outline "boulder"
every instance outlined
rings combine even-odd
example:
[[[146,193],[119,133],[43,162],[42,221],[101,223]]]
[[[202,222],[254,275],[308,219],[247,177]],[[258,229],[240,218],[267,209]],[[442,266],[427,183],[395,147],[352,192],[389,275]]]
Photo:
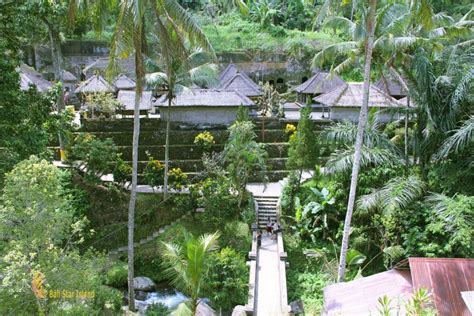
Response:
[[[147,296],[147,292],[143,291],[135,291],[135,299],[138,300],[142,301],[146,300]]]
[[[243,316],[247,315],[245,306],[240,305],[236,305],[238,306],[235,306],[232,312],[232,316]]]
[[[154,290],[156,286],[154,282],[150,278],[146,277],[140,277],[135,277],[133,280],[134,289],[137,291],[150,291]]]

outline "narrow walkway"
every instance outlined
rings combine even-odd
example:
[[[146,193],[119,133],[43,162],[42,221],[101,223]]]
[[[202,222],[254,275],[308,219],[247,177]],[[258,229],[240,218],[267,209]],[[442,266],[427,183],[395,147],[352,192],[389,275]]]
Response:
[[[263,316],[275,316],[284,315],[288,313],[287,304],[286,281],[285,261],[282,262],[281,254],[283,247],[283,242],[281,238],[272,239],[270,235],[265,232],[262,238],[262,243],[258,250],[255,277],[255,286],[254,315]],[[253,183],[248,185],[247,190],[253,193],[257,206],[257,225],[259,229],[265,230],[265,226],[268,220],[276,221],[278,217],[277,210],[277,203],[283,187],[283,181],[265,184]]]
[[[279,266],[280,264],[280,259],[278,251],[278,245],[276,240],[272,240],[269,236],[265,236],[262,240],[262,244],[259,249],[259,253],[257,267],[257,275],[258,281],[256,301],[256,315],[267,316],[265,315],[272,316],[282,315],[282,300],[280,288],[281,287],[280,272]]]

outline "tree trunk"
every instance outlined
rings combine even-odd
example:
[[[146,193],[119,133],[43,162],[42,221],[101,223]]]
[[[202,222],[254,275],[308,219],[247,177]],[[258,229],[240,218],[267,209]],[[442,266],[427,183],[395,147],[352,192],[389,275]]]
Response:
[[[164,181],[164,185],[163,189],[164,199],[166,199],[168,194],[168,183],[169,161],[169,144],[170,122],[170,113],[172,102],[173,93],[170,91],[168,95],[167,119],[166,131],[165,152],[165,162]]]
[[[199,303],[197,298],[193,298],[191,302],[191,315],[195,316],[197,314],[197,310],[198,306]]]
[[[408,175],[409,167],[409,163],[408,144],[408,135],[409,111],[408,111],[410,104],[410,98],[411,97],[407,96],[407,109],[405,113],[404,138],[404,145],[405,165],[405,173],[407,177]]]
[[[347,211],[344,225],[343,238],[341,246],[340,259],[338,271],[338,282],[344,281],[346,264],[346,257],[348,248],[351,223],[355,200],[360,162],[364,133],[367,123],[367,119],[370,83],[371,65],[372,53],[374,37],[374,28],[376,5],[377,0],[369,0],[369,13],[367,21],[367,30],[368,36],[365,49],[366,54],[365,59],[363,104],[360,111],[357,134],[355,146],[354,160],[353,164],[350,189]]]
[[[129,311],[135,311],[135,299],[133,282],[134,274],[134,219],[136,200],[138,165],[138,151],[140,127],[140,118],[139,113],[140,95],[136,89],[134,109],[134,121],[133,138],[132,161],[132,182],[128,214],[128,287]]]
[[[134,119],[132,151],[132,182],[128,214],[128,301],[129,299],[128,305],[129,311],[135,312],[135,300],[133,280],[134,278],[134,221],[137,189],[138,165],[138,152],[140,128],[140,102],[142,91],[144,72],[142,49],[142,44],[143,32],[142,25],[137,25],[133,40],[134,41],[135,57],[135,66],[136,82],[134,106]]]
[[[62,63],[62,54],[60,44],[60,38],[59,33],[51,28],[49,23],[45,19],[45,23],[47,26],[51,44],[51,54],[55,76],[55,80],[60,83],[60,87],[56,102],[56,109],[59,114],[65,109],[64,98],[63,76]],[[60,158],[61,162],[65,160],[65,144],[63,136],[60,131],[59,134]]]

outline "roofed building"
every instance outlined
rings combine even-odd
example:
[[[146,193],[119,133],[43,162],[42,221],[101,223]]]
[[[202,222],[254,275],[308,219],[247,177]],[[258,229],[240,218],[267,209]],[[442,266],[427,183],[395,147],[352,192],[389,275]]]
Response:
[[[82,72],[88,79],[98,73],[101,75],[105,75],[107,69],[109,64],[110,59],[107,57],[105,58],[100,58],[89,64],[85,66]],[[118,72],[126,75],[131,78],[134,78],[135,74],[135,63],[134,56],[131,56],[127,58],[117,58],[116,61],[117,70]]]
[[[254,102],[240,92],[233,90],[209,89],[198,89],[186,91],[180,94],[173,100],[170,109],[170,121],[198,124],[204,124],[229,125],[235,121],[238,108],[241,106],[249,107],[254,105]],[[167,95],[164,95],[157,100],[155,104],[160,110],[161,119],[167,119],[168,103]]]
[[[238,72],[238,68],[235,64],[231,63],[229,64],[228,64],[226,68],[221,72],[219,80],[220,80],[220,84],[221,83],[225,82],[231,78]]]
[[[246,75],[243,73],[237,72],[236,74],[226,81],[219,84],[218,89],[233,90],[237,91],[242,94],[252,99],[261,96],[263,93],[260,87],[255,83]]]
[[[131,90],[135,89],[136,85],[135,81],[131,79],[125,75],[123,74],[119,74],[114,80],[112,84],[119,90]]]
[[[345,82],[341,78],[336,75],[332,76],[327,72],[321,71],[317,71],[313,76],[300,85],[293,89],[298,94],[297,100],[299,103],[304,104],[315,97],[332,91],[339,87],[344,86]]]
[[[20,89],[26,91],[32,86],[36,87],[39,92],[43,92],[47,91],[52,88],[53,85],[48,81],[43,78],[40,73],[33,68],[25,64],[21,64],[18,68],[18,71],[20,75]]]
[[[230,64],[220,73],[220,82],[216,89],[233,90],[237,91],[253,100],[264,94],[263,93],[261,87],[257,84],[247,75],[239,70],[235,64]]]
[[[319,96],[313,99],[313,100],[326,106],[329,108],[329,118],[333,120],[346,120],[354,122],[358,122],[360,110],[363,100],[363,83],[347,83],[328,93]],[[387,122],[400,118],[400,113],[397,113],[397,109],[405,106],[395,99],[381,90],[372,85],[371,84],[369,94],[369,108],[376,108],[384,111],[378,111],[377,116],[378,120],[382,122]]]
[[[123,105],[123,109],[121,111],[127,114],[133,114],[134,109],[135,105],[135,95],[136,95],[135,91],[121,90],[118,93],[117,100]],[[152,91],[143,91],[141,96],[139,108],[140,108],[140,112],[144,112],[148,113],[148,111],[152,110]]]
[[[385,76],[381,76],[380,79],[373,85],[393,97],[397,99],[400,99],[407,96],[407,91],[399,82]]]
[[[83,82],[76,88],[75,93],[85,94],[90,93],[114,93],[116,92],[116,88],[112,85],[107,82],[102,76],[98,75],[95,75]]]
[[[386,295],[391,299],[390,306],[394,315],[402,315],[406,314],[404,302],[410,299],[414,291],[424,288],[431,293],[431,301],[439,316],[458,315],[472,315],[474,311],[470,310],[474,304],[471,300],[474,289],[474,259],[456,258],[408,258],[409,269],[402,270],[394,269],[351,281],[330,285],[324,288],[324,303],[322,315],[361,315],[380,314],[379,310],[380,306],[378,299]]]

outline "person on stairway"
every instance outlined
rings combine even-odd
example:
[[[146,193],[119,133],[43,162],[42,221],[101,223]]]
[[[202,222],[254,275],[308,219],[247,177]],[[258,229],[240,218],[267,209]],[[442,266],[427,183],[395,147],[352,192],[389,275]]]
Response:
[[[257,247],[258,249],[261,245],[262,239],[262,232],[263,231],[259,230],[257,232]]]
[[[266,227],[267,235],[270,235],[271,237],[273,227],[273,223],[270,218],[271,217],[268,217]]]

